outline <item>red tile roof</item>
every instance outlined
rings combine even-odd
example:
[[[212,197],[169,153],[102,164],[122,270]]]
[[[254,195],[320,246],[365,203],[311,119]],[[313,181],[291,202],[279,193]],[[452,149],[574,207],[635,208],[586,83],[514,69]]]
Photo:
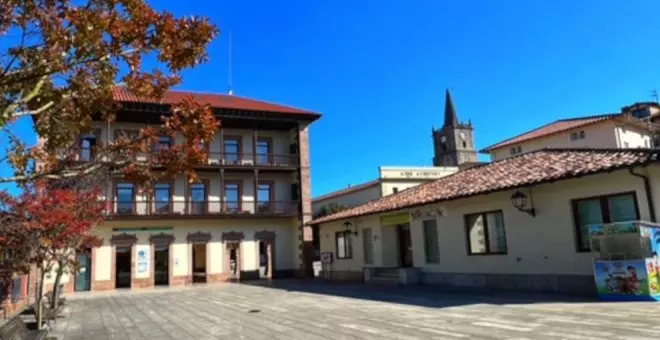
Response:
[[[381,181],[377,179],[357,185],[353,186],[323,195],[317,197],[312,199],[312,202],[315,203],[327,200],[333,198],[338,197],[349,194],[354,192],[372,187],[378,185]]]
[[[620,115],[621,114],[608,114],[604,115],[592,116],[577,118],[558,120],[535,129],[487,147],[480,151],[484,153],[507,146],[528,141],[534,139],[551,135],[595,123],[610,119]]]
[[[180,91],[168,91],[161,100],[152,98],[140,97],[129,92],[126,88],[120,87],[115,87],[113,91],[113,96],[116,101],[127,103],[164,104],[174,104],[179,102],[185,98],[192,95],[196,101],[217,108],[257,111],[311,116],[319,117],[320,114],[310,111],[267,102],[258,100],[231,95]]]
[[[659,158],[660,150],[646,149],[543,149],[500,160],[489,164],[467,169],[431,182],[349,209],[313,220],[307,224],[314,224],[398,210],[411,207],[466,197],[552,181],[571,178],[654,162]]]

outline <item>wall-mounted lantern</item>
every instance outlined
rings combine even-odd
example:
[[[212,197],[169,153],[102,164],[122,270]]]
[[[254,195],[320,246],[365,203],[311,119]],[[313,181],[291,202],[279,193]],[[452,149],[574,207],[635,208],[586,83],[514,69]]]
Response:
[[[354,224],[349,221],[345,221],[344,224],[343,224],[346,230],[357,236],[358,234],[358,232],[357,225],[354,225],[354,230],[351,230],[351,226]]]
[[[533,201],[531,199],[528,206],[528,199],[527,195],[522,192],[517,190],[516,192],[511,195],[510,199],[514,207],[519,211],[527,213],[533,217],[535,217],[535,209],[533,205]]]

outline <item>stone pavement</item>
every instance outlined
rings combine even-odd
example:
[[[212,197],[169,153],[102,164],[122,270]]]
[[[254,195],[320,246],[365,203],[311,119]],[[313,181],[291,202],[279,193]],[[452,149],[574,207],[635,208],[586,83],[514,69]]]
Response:
[[[605,303],[590,301],[552,301],[558,297],[537,296],[445,294],[418,289],[356,285],[336,285],[290,281],[281,281],[275,288],[257,285],[233,284],[173,289],[160,289],[70,296],[64,309],[65,318],[59,319],[50,334],[64,340],[145,339],[280,339],[284,340],[349,339],[517,339],[549,339],[596,340],[608,339],[639,340],[660,338],[660,303]]]

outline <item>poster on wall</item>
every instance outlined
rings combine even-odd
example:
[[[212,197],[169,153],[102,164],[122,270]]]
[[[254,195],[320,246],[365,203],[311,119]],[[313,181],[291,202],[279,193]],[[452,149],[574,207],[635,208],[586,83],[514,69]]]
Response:
[[[598,293],[601,297],[616,300],[644,300],[649,298],[651,294],[649,278],[647,275],[647,260],[629,260],[625,261],[598,261],[594,262],[594,271],[596,284]]]
[[[651,296],[655,297],[656,299],[660,299],[660,260],[657,255],[652,258],[646,259],[646,264],[648,276],[649,291]]]
[[[141,274],[147,273],[148,269],[148,260],[147,253],[148,252],[143,249],[138,251],[137,271]]]

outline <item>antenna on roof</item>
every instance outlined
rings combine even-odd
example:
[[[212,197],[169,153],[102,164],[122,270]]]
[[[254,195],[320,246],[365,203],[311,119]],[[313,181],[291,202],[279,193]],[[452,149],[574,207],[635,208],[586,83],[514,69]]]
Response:
[[[229,88],[228,89],[228,93],[230,96],[233,95],[233,89],[232,68],[232,35],[230,30],[229,32],[229,42],[228,47],[229,45],[228,52],[228,80],[228,84]]]
[[[651,97],[655,98],[656,103],[660,103],[660,101],[658,95],[657,89],[653,89],[651,92]]]

